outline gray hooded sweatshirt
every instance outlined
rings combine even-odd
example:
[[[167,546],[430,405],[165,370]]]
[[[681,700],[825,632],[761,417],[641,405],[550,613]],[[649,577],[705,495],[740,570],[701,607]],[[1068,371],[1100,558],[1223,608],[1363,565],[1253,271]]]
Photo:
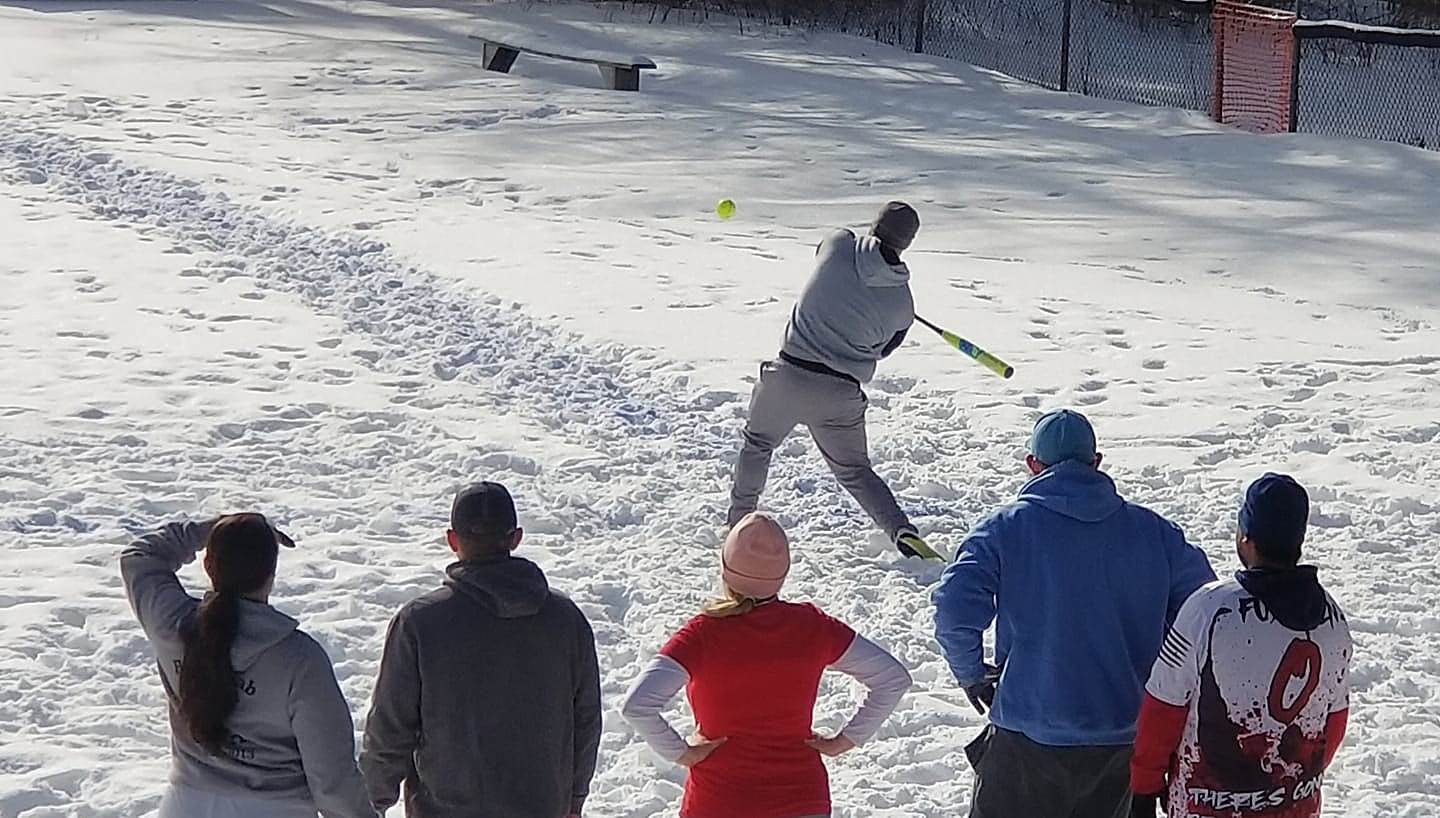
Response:
[[[296,621],[265,603],[243,600],[238,634],[230,655],[240,693],[239,702],[227,725],[233,736],[225,756],[213,756],[192,739],[177,708],[178,674],[184,656],[183,635],[201,602],[186,592],[175,573],[202,548],[214,521],[171,524],[134,542],[121,555],[120,564],[130,603],[157,655],[160,675],[168,698],[172,741],[171,784],[223,795],[248,796],[311,805],[326,818],[376,818],[356,765],[353,721],[328,657],[319,644],[299,629]]]
[[[896,334],[909,330],[914,320],[914,304],[909,285],[909,270],[904,264],[890,265],[880,254],[880,241],[871,235],[858,238],[850,230],[839,230],[827,237],[818,247],[815,271],[802,290],[786,326],[781,351],[783,355],[819,364],[866,384],[873,377],[877,363]]]
[[[551,590],[541,570],[529,560],[505,556],[451,564],[443,587],[404,606],[391,622],[364,736],[361,764],[373,802],[384,810],[397,801],[403,781],[408,818],[557,818],[580,813],[595,769],[601,730],[599,676],[592,629],[581,611],[568,598]]]

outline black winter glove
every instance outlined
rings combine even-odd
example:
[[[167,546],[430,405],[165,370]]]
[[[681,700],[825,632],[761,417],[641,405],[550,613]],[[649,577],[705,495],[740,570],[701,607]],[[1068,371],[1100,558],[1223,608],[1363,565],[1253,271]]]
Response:
[[[984,674],[980,680],[963,687],[964,692],[974,708],[982,715],[986,714],[993,704],[1000,673],[1000,669],[987,663],[984,667]]]
[[[1130,814],[1130,818],[1157,818],[1160,814],[1160,796],[1156,794],[1133,794]]]

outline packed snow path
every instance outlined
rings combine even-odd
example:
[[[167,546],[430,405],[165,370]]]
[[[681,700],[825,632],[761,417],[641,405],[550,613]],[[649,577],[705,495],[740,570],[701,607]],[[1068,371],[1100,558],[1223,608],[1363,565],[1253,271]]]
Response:
[[[287,522],[303,546],[284,560],[276,599],[328,646],[358,716],[363,715],[386,621],[394,608],[437,582],[449,492],[470,479],[498,476],[516,490],[533,555],[595,620],[610,713],[590,815],[647,816],[674,812],[681,774],[656,768],[612,710],[644,659],[714,585],[716,534],[750,377],[773,343],[823,227],[860,221],[887,196],[912,197],[927,223],[913,258],[924,312],[1005,355],[1020,371],[1004,383],[917,332],[871,388],[876,465],[943,548],[1019,485],[1024,432],[1037,410],[1067,403],[1092,413],[1121,489],[1175,517],[1226,571],[1238,490],[1264,467],[1293,470],[1318,498],[1310,551],[1358,634],[1353,733],[1327,786],[1328,815],[1440,815],[1439,482],[1428,469],[1440,452],[1432,275],[1440,259],[1429,233],[1440,169],[1433,156],[1388,145],[1230,135],[1190,116],[1049,95],[973,70],[841,38],[740,35],[687,23],[650,27],[628,13],[483,7],[487,25],[525,25],[550,35],[652,43],[663,71],[639,98],[593,91],[584,75],[541,63],[512,78],[478,74],[462,40],[475,7],[415,9],[399,22],[378,5],[209,6],[215,19],[174,20],[166,3],[85,15],[0,8],[0,41],[21,58],[0,91],[0,349],[8,384],[0,403],[0,656],[13,683],[0,698],[0,816],[143,815],[154,808],[165,770],[163,710],[144,641],[125,608],[112,560],[126,533],[175,516],[253,505]],[[896,650],[920,684],[878,741],[833,763],[838,815],[950,815],[964,811],[970,779],[960,748],[981,723],[951,684],[931,637],[927,588],[939,571],[894,559],[798,435],[778,456],[768,497],[801,548],[789,595],[814,599]],[[829,680],[817,717],[833,729],[857,701],[847,682]],[[108,70],[62,64],[58,42],[80,38],[106,56]],[[705,213],[719,195],[735,195],[742,215],[723,225]],[[326,37],[338,21],[351,26],[342,45]]]

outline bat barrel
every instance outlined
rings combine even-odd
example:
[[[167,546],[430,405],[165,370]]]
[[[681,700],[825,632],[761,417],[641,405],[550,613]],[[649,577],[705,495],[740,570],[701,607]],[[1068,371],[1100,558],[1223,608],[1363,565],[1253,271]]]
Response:
[[[916,320],[938,333],[944,341],[955,348],[1002,377],[1007,379],[1013,376],[1014,369],[1003,361],[965,339],[947,330],[943,329],[916,315]]]
[[[1007,379],[1013,376],[1014,369],[1002,360],[988,352],[967,342],[964,351],[979,363],[1002,377]]]

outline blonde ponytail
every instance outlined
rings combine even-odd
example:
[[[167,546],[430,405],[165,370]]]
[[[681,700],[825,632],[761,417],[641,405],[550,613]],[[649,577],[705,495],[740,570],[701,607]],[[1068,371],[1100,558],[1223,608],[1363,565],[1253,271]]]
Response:
[[[706,601],[702,606],[701,611],[704,615],[717,618],[740,616],[753,610],[757,607],[776,598],[757,599],[740,594],[722,583],[722,595]]]

